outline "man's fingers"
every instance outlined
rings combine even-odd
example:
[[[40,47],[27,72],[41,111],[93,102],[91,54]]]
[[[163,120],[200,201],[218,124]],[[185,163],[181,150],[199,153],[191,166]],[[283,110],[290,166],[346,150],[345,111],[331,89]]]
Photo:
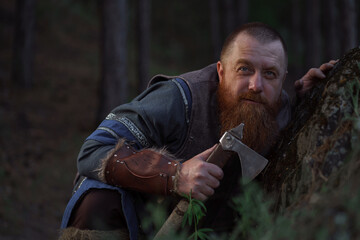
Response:
[[[214,189],[208,186],[206,186],[201,189],[201,193],[207,197],[209,197],[213,195],[215,191],[214,190]]]
[[[192,191],[192,198],[202,201],[204,201],[209,197],[203,194],[204,193],[199,192]]]
[[[323,71],[325,73],[332,69],[334,66],[339,60],[331,60],[327,63],[322,64],[320,67],[319,67],[321,71]]]
[[[301,89],[303,85],[303,83],[302,79],[298,79],[300,80],[295,81],[294,85],[296,90]]]
[[[320,66],[320,70],[326,73],[327,72],[333,68],[334,66],[334,64],[330,63],[325,63]]]
[[[212,176],[216,178],[217,179],[221,180],[223,177],[223,170],[221,168],[214,164],[210,163],[209,164],[208,173]]]
[[[209,175],[209,177],[207,178],[205,183],[212,188],[216,188],[220,185],[220,181],[218,180],[221,180],[213,176]]]
[[[208,197],[212,196],[215,192],[216,191],[212,188],[206,185],[202,186],[198,185],[200,186],[195,186],[192,190],[192,197],[194,198],[202,201],[207,199]]]
[[[202,152],[195,157],[197,157],[204,161],[206,161],[210,155],[215,149],[215,148],[217,145],[217,144],[212,147],[208,149],[203,152]]]
[[[308,75],[309,73],[309,79],[307,79],[311,81],[313,79],[317,78],[324,79],[326,76],[321,69],[315,68],[313,68],[309,70]]]
[[[298,94],[302,95],[307,91],[313,87],[317,80],[326,78],[326,75],[329,70],[331,70],[338,61],[339,60],[331,60],[327,63],[322,64],[319,68],[312,68],[299,80],[295,81],[294,86]]]
[[[329,63],[325,63],[321,65],[320,68],[321,71],[325,72],[329,70],[333,67],[333,64]]]
[[[338,59],[336,60],[330,60],[329,62],[330,64],[334,65],[340,60]]]

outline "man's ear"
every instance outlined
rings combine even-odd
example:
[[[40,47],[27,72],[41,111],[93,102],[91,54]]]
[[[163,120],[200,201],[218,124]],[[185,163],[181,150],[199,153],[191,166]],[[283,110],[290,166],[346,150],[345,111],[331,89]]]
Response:
[[[220,84],[223,80],[224,76],[224,69],[222,64],[219,60],[217,63],[217,71],[219,79]]]
[[[282,80],[282,82],[283,84],[287,76],[288,72],[287,69]]]

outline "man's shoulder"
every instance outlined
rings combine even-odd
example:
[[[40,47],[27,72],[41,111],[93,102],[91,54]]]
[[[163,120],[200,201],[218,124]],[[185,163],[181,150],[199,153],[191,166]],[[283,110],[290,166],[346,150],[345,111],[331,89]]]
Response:
[[[185,73],[180,75],[179,77],[184,79],[187,81],[203,82],[206,81],[218,81],[217,72],[216,63],[213,63],[201,69]]]
[[[153,77],[149,82],[149,86],[153,85],[159,82],[166,81],[177,78],[181,78],[187,82],[192,82],[198,80],[207,81],[211,79],[217,79],[217,76],[216,63],[213,63],[203,68],[197,70],[191,71],[178,75],[172,75],[158,74]]]

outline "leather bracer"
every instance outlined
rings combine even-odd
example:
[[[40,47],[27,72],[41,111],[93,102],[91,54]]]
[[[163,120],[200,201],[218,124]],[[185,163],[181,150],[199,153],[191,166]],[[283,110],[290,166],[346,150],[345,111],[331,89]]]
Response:
[[[107,160],[103,174],[107,183],[111,185],[146,193],[168,195],[175,191],[176,183],[175,176],[180,168],[180,163],[177,161],[169,157],[151,149],[145,149],[137,152],[133,147],[125,142],[123,145],[112,153]]]

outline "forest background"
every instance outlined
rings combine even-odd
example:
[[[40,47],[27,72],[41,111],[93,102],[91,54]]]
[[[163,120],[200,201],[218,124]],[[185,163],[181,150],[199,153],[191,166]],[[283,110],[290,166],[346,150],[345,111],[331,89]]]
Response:
[[[354,0],[271,0],[195,0],[191,1],[139,0],[134,1],[118,0],[91,1],[85,0],[1,0],[0,5],[0,239],[53,239],[57,236],[62,214],[71,193],[73,179],[76,172],[76,157],[84,140],[114,106],[130,100],[144,89],[151,76],[160,73],[174,75],[198,69],[218,60],[219,52],[227,34],[242,23],[250,21],[260,21],[275,27],[284,37],[289,49],[289,72],[285,87],[292,97],[294,93],[292,87],[294,81],[299,78],[311,67],[316,67],[329,60],[339,58],[350,49],[359,45],[359,17],[360,4]]]

